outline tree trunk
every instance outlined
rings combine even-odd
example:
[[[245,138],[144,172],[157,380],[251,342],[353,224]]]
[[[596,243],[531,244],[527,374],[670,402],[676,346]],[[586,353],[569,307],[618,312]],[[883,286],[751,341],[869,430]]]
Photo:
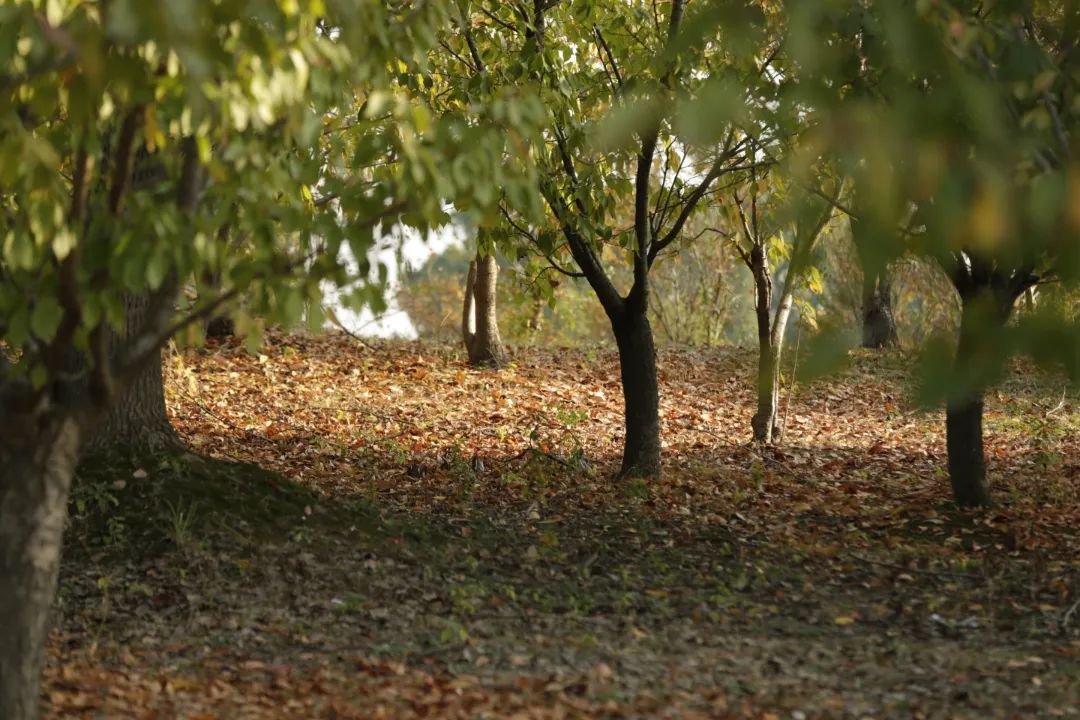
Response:
[[[779,352],[766,341],[759,348],[757,387],[757,409],[751,420],[754,442],[771,443],[779,438],[780,433],[778,425],[779,391],[779,367],[780,363]]]
[[[624,450],[619,477],[658,477],[660,472],[661,446],[660,440],[659,395],[654,340],[647,312],[644,308],[638,308],[627,302],[620,312],[611,318],[613,330],[618,346],[625,411],[625,431]]]
[[[864,279],[862,318],[862,347],[880,349],[894,346],[899,342],[895,319],[891,304],[891,287],[887,266],[876,277],[872,276]]]
[[[978,507],[989,506],[991,502],[986,476],[983,441],[983,394],[980,390],[963,398],[948,400],[946,412],[946,421],[948,468],[955,502],[962,507]]]
[[[498,329],[496,307],[496,298],[498,267],[495,255],[487,254],[482,256],[478,253],[476,259],[470,263],[469,273],[467,278],[463,314],[463,338],[470,364],[476,366],[501,366],[506,362],[506,356]]]
[[[946,403],[946,432],[949,475],[955,502],[962,507],[983,507],[991,504],[986,472],[983,438],[983,414],[985,387],[982,381],[976,381],[951,395]],[[979,369],[973,365],[979,361],[976,343],[978,339],[976,328],[986,322],[986,307],[978,305],[980,300],[998,304],[989,298],[990,292],[961,295],[961,318],[958,343],[953,362],[953,376],[957,378],[978,376]],[[997,311],[993,321],[1000,317],[1002,326],[1011,308],[1011,302],[1003,312]]]
[[[946,409],[946,432],[949,475],[955,502],[962,507],[976,507],[987,506],[991,503],[986,474],[983,439],[983,425],[984,389],[980,383],[947,400]],[[959,376],[972,373],[971,363],[975,361],[970,328],[971,320],[971,305],[967,302],[962,302],[960,338],[954,359],[954,375]]]
[[[756,385],[757,391],[757,409],[751,420],[754,442],[771,443],[777,433],[777,411],[779,403],[779,347],[774,345],[772,327],[772,279],[763,247],[756,245],[750,251],[750,264],[755,286],[755,313],[758,333],[759,351]]]
[[[138,376],[112,407],[102,424],[87,442],[84,452],[91,455],[120,451],[142,453],[181,448],[182,444],[170,422],[166,410],[160,349],[155,358]],[[126,318],[129,334],[135,333],[142,324],[148,309],[148,298],[144,295],[129,295],[125,297]],[[119,350],[123,339],[110,331],[108,351],[112,359]]]
[[[38,716],[41,666],[48,630],[49,612],[55,592],[69,490],[78,452],[79,433],[74,421],[69,418],[30,416],[23,418],[6,418],[0,433],[0,600],[0,716],[6,720],[32,720]]]

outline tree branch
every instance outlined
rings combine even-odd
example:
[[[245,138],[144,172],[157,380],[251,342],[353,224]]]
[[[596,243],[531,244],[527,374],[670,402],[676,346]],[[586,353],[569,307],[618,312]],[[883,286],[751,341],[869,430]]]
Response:
[[[569,211],[548,183],[541,182],[541,193],[555,217],[571,250],[571,254],[608,314],[616,314],[622,312],[623,300],[587,241],[569,221]]]
[[[54,374],[59,371],[67,360],[66,356],[68,348],[82,320],[82,303],[78,283],[78,270],[81,253],[81,236],[87,217],[87,201],[89,178],[93,163],[86,146],[86,129],[84,128],[77,153],[72,178],[72,195],[69,222],[71,232],[77,234],[74,246],[68,249],[68,254],[60,261],[58,269],[58,297],[64,313],[57,331],[45,353],[45,366]]]
[[[624,86],[624,81],[623,76],[617,64],[613,53],[611,49],[598,26],[594,25],[593,29],[601,49],[607,57],[607,61],[610,65],[616,80],[617,87],[622,90]]]
[[[127,113],[122,121],[113,158],[111,180],[108,197],[108,210],[113,217],[117,217],[122,209],[123,200],[132,172],[134,156],[134,143],[135,135],[142,112],[142,105],[136,105]]]
[[[652,265],[658,255],[667,247],[677,239],[683,227],[696,208],[707,191],[714,181],[729,170],[724,168],[724,164],[733,157],[741,147],[741,143],[726,151],[716,158],[705,177],[691,193],[669,231],[660,239],[654,242],[649,249],[648,264]]]

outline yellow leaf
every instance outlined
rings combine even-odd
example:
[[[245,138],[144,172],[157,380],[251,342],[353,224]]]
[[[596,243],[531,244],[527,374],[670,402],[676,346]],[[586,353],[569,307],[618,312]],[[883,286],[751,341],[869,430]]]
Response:
[[[855,618],[851,616],[845,615],[841,615],[834,618],[834,624],[840,626],[847,626],[851,625],[855,623]]]
[[[969,218],[969,227],[972,241],[979,247],[985,249],[992,249],[998,246],[1003,240],[1006,233],[1006,219],[1002,211],[1002,200],[997,193],[988,188],[983,188],[977,196],[971,207]]]

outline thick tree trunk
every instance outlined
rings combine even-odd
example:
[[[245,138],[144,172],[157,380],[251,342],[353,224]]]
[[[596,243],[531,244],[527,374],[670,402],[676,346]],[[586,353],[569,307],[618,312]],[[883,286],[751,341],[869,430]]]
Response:
[[[947,403],[946,420],[948,467],[955,502],[962,507],[980,507],[990,505],[991,501],[986,475],[983,440],[983,396],[981,390],[964,398],[951,400]]]
[[[862,347],[880,349],[894,346],[899,342],[895,319],[891,304],[891,289],[887,267],[875,277],[869,277],[864,280],[862,319]]]
[[[470,364],[476,366],[501,366],[506,362],[506,356],[497,325],[496,298],[498,267],[495,256],[490,254],[481,256],[478,252],[476,259],[471,262],[467,280],[463,314],[463,338]]]
[[[948,398],[946,409],[946,432],[949,475],[955,502],[962,507],[976,507],[989,506],[991,502],[986,472],[983,438],[983,413],[985,388],[981,382],[975,382]],[[977,326],[986,321],[985,308],[978,305],[979,295],[975,292],[961,299],[961,319],[958,343],[953,362],[953,373],[956,378],[976,376],[981,370],[974,364],[979,362],[976,344],[978,337]],[[993,321],[1003,324],[1011,308],[1011,301],[1004,309],[996,311]],[[988,292],[981,299],[987,300]]]
[[[84,452],[91,455],[120,451],[142,453],[181,448],[182,444],[170,422],[166,410],[160,350],[156,352],[156,358],[139,375],[123,395],[119,398],[95,433],[88,440]],[[148,308],[146,295],[130,295],[125,297],[129,333],[136,332],[143,322]],[[110,357],[115,357],[124,339],[110,332],[109,345]]]
[[[71,418],[47,418],[31,416],[24,418],[5,418],[0,428],[0,629],[0,718],[7,720],[32,720],[38,716],[41,666],[48,630],[49,612],[55,592],[69,488],[78,453],[79,431]]]
[[[620,477],[657,477],[660,472],[661,455],[658,383],[654,339],[646,310],[626,303],[620,312],[611,318],[619,352],[620,367],[625,409],[625,438]]]

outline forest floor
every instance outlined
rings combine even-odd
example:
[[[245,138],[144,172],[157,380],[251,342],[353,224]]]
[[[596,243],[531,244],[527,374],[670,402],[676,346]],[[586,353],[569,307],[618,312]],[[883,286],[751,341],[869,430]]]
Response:
[[[846,371],[802,386],[784,403],[786,441],[772,450],[748,445],[753,352],[734,350],[660,350],[665,469],[659,482],[613,482],[622,435],[617,360],[611,351],[520,350],[501,371],[470,370],[456,349],[401,342],[361,343],[332,336],[272,335],[257,355],[229,342],[166,357],[169,411],[191,454],[83,468],[73,494],[57,617],[46,670],[46,715],[55,718],[652,718],[1080,718],[1080,415],[1057,381],[1018,364],[987,406],[987,449],[996,508],[982,512],[957,512],[948,501],[942,414],[913,405],[906,355],[855,353]]]

